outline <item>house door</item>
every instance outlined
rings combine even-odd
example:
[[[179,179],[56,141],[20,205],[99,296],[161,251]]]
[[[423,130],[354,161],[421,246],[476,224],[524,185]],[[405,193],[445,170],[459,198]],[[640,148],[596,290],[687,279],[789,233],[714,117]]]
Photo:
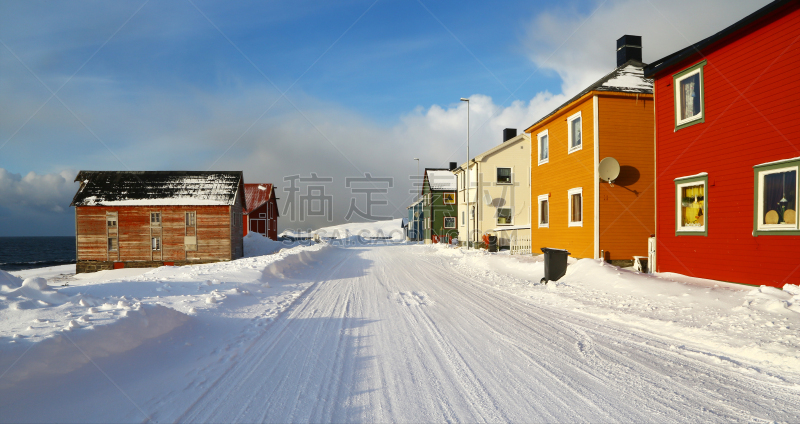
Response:
[[[251,219],[250,222],[250,231],[253,232],[259,233],[263,235],[266,235],[266,219]]]

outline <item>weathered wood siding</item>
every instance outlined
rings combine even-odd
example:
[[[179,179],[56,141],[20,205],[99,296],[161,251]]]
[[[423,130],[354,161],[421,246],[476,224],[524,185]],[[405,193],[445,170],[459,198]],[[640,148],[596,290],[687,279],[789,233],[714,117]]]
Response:
[[[798,3],[794,2],[720,42],[702,56],[691,58],[658,74],[656,80],[657,198],[657,271],[675,272],[697,277],[734,282],[781,287],[787,283],[800,284],[800,235],[753,235],[754,207],[754,165],[800,156],[800,127],[798,123],[800,80],[798,73],[800,66],[800,13]],[[702,173],[708,173],[706,225],[708,236],[676,236],[675,178]],[[675,130],[673,75],[704,59],[708,61],[704,68],[705,122]]]
[[[634,255],[647,257],[647,238],[655,232],[654,142],[653,137],[654,126],[653,95],[615,93],[611,95],[598,95],[599,143],[599,161],[608,156],[617,159],[621,168],[620,175],[612,188],[607,182],[599,183],[599,248],[604,251],[608,261],[630,261]]]
[[[232,260],[231,244],[238,242],[241,246],[241,231],[238,238],[231,236],[231,206],[173,206],[131,207],[80,206],[76,208],[77,242],[77,261],[163,261],[167,262],[189,260],[207,261],[212,260]],[[107,212],[118,212],[119,252],[109,252],[106,222]],[[186,224],[185,212],[196,212],[197,232],[197,251],[187,251],[185,247]],[[162,242],[161,252],[153,251],[151,247],[151,235],[161,234]],[[162,221],[160,226],[150,226],[150,212],[161,212]]]

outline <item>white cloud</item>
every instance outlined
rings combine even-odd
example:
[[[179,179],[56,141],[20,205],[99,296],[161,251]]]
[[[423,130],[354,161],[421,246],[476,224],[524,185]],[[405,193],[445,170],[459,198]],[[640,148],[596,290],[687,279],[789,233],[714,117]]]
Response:
[[[702,1],[692,0],[610,0],[590,6],[592,11],[580,13],[566,7],[544,11],[532,17],[524,43],[530,52],[531,60],[543,69],[556,72],[563,80],[562,89],[564,94],[572,96],[616,67],[616,39],[626,34],[643,36],[643,62],[652,62],[701,40],[729,26],[768,3],[768,0],[751,0],[745,1],[713,0]]]
[[[77,187],[73,182],[76,173],[72,171],[63,171],[58,173],[39,175],[32,171],[23,177],[19,174],[10,173],[6,169],[0,168],[0,206],[13,210],[32,209],[33,212],[63,212],[67,210]]]

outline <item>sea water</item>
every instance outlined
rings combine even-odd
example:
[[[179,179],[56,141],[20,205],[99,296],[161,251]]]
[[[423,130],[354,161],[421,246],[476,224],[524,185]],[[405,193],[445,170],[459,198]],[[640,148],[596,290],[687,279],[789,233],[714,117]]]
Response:
[[[13,271],[75,263],[76,254],[75,237],[0,237],[0,269],[6,271]]]

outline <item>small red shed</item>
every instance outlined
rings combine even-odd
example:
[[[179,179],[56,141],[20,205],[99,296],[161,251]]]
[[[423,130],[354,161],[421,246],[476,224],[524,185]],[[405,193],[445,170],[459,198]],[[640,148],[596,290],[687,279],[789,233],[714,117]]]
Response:
[[[278,210],[277,201],[273,184],[244,184],[244,189],[247,207],[244,209],[243,218],[243,235],[253,232],[261,234],[273,240],[277,240],[277,219],[279,215]]]
[[[798,171],[800,166],[800,127],[798,120],[800,105],[794,96],[800,91],[800,43],[800,1],[777,0],[716,34],[647,66],[644,74],[655,79],[656,137],[656,270],[724,281],[780,287],[788,283],[800,285],[800,228],[798,224]]]
[[[243,257],[242,210],[247,207],[244,196],[242,172],[154,171],[80,171],[74,180],[81,185],[71,204],[75,209],[77,273],[129,267],[156,267],[164,265],[183,265],[231,260]]]

